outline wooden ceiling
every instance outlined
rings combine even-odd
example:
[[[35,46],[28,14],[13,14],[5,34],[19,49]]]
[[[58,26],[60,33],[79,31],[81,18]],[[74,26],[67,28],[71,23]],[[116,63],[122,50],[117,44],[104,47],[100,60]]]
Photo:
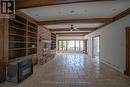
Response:
[[[54,5],[67,4],[75,3],[86,2],[90,2],[103,1],[115,1],[113,0],[16,0],[16,9],[23,9],[35,7],[45,6]]]

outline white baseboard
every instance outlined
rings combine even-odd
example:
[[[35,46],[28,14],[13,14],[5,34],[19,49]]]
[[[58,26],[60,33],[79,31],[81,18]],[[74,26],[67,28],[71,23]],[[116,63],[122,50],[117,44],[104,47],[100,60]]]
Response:
[[[100,59],[100,63],[101,62],[105,64],[118,71],[122,73],[124,73],[124,71],[120,69],[120,68],[115,65],[114,65],[107,61],[103,59]]]

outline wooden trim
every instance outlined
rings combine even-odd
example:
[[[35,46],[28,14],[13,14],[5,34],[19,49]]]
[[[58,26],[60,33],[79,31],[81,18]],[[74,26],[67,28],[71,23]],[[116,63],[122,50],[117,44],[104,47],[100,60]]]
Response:
[[[105,24],[104,24],[96,28],[96,30],[101,28],[111,23],[107,23]]]
[[[8,51],[9,45],[8,46],[9,40],[9,36],[8,38],[9,32],[9,23],[8,25],[9,21],[8,19],[4,19],[3,23],[4,21],[4,27],[3,25],[4,33],[3,31],[4,35],[4,38],[3,36],[4,42],[4,49],[3,60],[6,64],[8,61],[9,56],[7,55],[9,55]]]
[[[55,33],[58,34],[88,34],[90,32],[67,32],[65,33]]]
[[[113,18],[113,22],[118,20],[130,14],[130,8],[127,9],[114,17]]]
[[[130,45],[129,40],[129,34],[130,34],[128,30],[129,28],[130,30],[130,27],[126,28],[126,69],[124,73],[126,75],[130,76],[130,71],[129,73],[130,69],[129,71],[130,67],[128,66],[130,65],[130,61],[129,52],[129,45],[130,47],[129,43]]]
[[[37,23],[40,25],[51,25],[58,24],[71,23],[110,23],[114,20],[111,18],[92,18],[88,19],[73,19],[63,20],[59,20],[45,21],[41,21]]]
[[[46,6],[58,5],[67,4],[80,3],[91,2],[104,1],[115,1],[113,0],[77,0],[79,1],[71,0],[73,1],[66,0],[68,1],[64,0],[49,0],[51,1],[47,0],[42,0],[44,1],[38,0],[27,0],[29,1],[25,0],[16,0],[16,7],[17,11],[19,9],[24,9],[37,7]]]
[[[105,26],[118,20],[130,14],[130,8],[129,8],[124,11],[120,13],[112,18],[112,22],[107,23],[95,29],[99,29]]]
[[[84,36],[84,34],[58,34],[58,36]]]
[[[37,21],[33,18],[30,16],[29,16],[23,12],[19,11],[16,11],[16,14],[28,20],[29,21],[34,22],[32,23],[37,24]]]

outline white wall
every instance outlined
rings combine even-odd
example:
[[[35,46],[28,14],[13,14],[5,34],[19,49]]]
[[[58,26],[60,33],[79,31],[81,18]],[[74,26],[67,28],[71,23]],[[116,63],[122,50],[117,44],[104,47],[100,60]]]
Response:
[[[87,43],[89,43],[88,54],[91,58],[92,56],[92,37],[99,35],[101,35],[101,43],[100,41],[101,45],[100,52],[101,52],[100,56],[100,60],[105,63],[109,65],[123,73],[125,69],[126,57],[125,58],[126,54],[125,43],[126,45],[125,36],[125,28],[129,26],[130,26],[130,15],[127,16],[104,27],[100,29],[95,31],[96,32],[90,33],[87,37],[89,42]]]

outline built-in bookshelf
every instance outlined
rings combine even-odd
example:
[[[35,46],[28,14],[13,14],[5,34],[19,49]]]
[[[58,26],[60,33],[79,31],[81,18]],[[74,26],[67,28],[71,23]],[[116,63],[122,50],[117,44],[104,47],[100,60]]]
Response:
[[[52,33],[51,34],[51,48],[52,50],[56,48],[56,34]]]
[[[9,19],[9,25],[8,40],[9,38],[8,43],[9,43],[8,46],[8,60],[14,59],[25,56],[33,54],[36,54],[37,52],[37,25],[29,21],[28,20],[17,15],[16,14],[15,18]]]
[[[37,25],[33,23],[29,22],[28,23],[27,36],[27,43],[28,55],[33,54],[35,54],[37,51]]]

